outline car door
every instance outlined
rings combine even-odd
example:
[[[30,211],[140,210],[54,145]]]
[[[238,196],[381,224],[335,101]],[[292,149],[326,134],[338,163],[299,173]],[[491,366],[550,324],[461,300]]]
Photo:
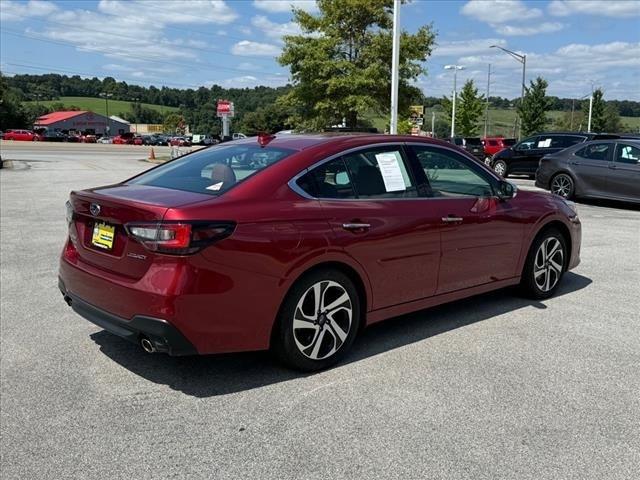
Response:
[[[608,177],[612,171],[609,167],[611,167],[614,142],[610,141],[604,141],[602,142],[589,142],[582,148],[577,150],[570,158],[568,162],[576,181],[576,190],[579,195],[607,195],[607,189]]]
[[[524,233],[524,218],[511,200],[500,201],[493,193],[498,180],[471,159],[450,149],[438,146],[411,145],[411,151],[431,186],[427,210],[441,221],[441,256],[437,295],[515,277]]]
[[[395,145],[371,146],[355,150],[327,161],[312,169],[303,179],[319,200],[334,235],[332,242],[335,248],[345,252],[361,265],[367,273],[372,287],[372,309],[378,309],[416,300],[433,295],[436,289],[440,256],[440,237],[441,219],[426,207],[424,198],[419,197],[414,176],[407,164],[403,146]]]
[[[529,173],[528,166],[535,158],[540,158],[537,147],[538,143],[538,137],[534,136],[526,139],[520,142],[512,148],[512,154],[509,167],[509,172],[514,173]]]
[[[614,160],[609,166],[609,173],[607,181],[606,189],[609,195],[613,197],[635,201],[640,201],[640,145],[632,145],[629,143],[616,142]]]

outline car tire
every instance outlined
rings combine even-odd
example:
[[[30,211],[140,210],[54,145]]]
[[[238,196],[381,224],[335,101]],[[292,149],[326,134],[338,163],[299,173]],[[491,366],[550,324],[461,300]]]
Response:
[[[341,271],[330,269],[323,269],[314,271],[300,278],[293,286],[287,295],[280,310],[272,343],[273,350],[279,360],[288,366],[298,370],[310,372],[325,369],[339,361],[352,346],[360,326],[360,300],[358,292],[352,280]]]
[[[569,174],[565,173],[559,173],[552,178],[550,182],[550,189],[551,193],[558,195],[568,200],[574,197],[575,191],[575,183],[573,179]]]
[[[496,160],[493,166],[494,171],[501,177],[503,178],[507,178],[508,176],[508,167],[506,163],[502,160]]]
[[[556,228],[548,228],[539,234],[534,241],[528,253],[520,284],[521,290],[526,297],[539,300],[549,298],[556,292],[569,261],[566,241],[563,235]]]

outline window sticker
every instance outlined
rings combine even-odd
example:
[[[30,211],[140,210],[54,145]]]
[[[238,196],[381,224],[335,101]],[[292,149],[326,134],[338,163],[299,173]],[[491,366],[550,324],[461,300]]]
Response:
[[[405,184],[399,162],[401,161],[399,152],[385,152],[376,154],[375,157],[378,163],[385,187],[386,192],[402,191],[406,189]]]
[[[551,140],[551,138],[547,138],[547,139],[539,141],[537,147],[538,148],[549,148],[551,145],[552,138]]]
[[[223,185],[224,182],[220,182],[215,184],[206,187],[207,190],[217,191],[220,190]]]

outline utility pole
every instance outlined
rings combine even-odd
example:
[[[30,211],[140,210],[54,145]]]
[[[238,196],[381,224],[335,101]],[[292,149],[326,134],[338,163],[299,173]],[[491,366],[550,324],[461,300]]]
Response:
[[[491,64],[488,64],[488,77],[487,81],[486,102],[485,108],[484,131],[484,135],[485,139],[487,137],[488,129],[488,123],[489,101],[490,90],[491,68]]]
[[[101,97],[105,98],[105,103],[107,122],[105,129],[105,135],[109,137],[110,131],[110,119],[109,114],[108,99],[114,95],[107,93],[103,92],[99,94]]]
[[[394,135],[397,134],[398,116],[398,94],[399,72],[399,60],[400,38],[400,0],[394,0],[393,19],[392,62],[391,89],[391,109],[390,130],[390,134]]]
[[[589,106],[588,123],[587,132],[591,134],[592,117],[593,97],[593,90],[589,98]]]
[[[431,122],[431,137],[434,138],[435,138],[435,111],[432,111]]]
[[[526,55],[521,55],[517,53],[499,46],[495,45],[491,45],[490,48],[497,48],[503,51],[522,64],[522,74],[521,97],[521,109],[524,103],[525,90],[526,86]],[[521,122],[518,134],[518,139],[520,139],[522,135],[522,131]]]
[[[455,135],[455,120],[456,108],[457,86],[457,70],[463,70],[465,66],[453,65],[447,65],[443,68],[446,70],[454,70],[453,96],[452,100],[451,131],[450,135],[452,139]]]

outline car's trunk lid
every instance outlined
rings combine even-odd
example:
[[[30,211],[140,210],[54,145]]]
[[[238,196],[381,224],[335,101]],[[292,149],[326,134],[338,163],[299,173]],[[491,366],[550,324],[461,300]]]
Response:
[[[84,262],[109,272],[133,279],[141,278],[152,263],[155,254],[127,235],[125,225],[129,223],[160,222],[169,208],[174,208],[193,203],[212,199],[208,195],[143,185],[120,185],[71,192],[70,200],[74,211],[74,225],[78,235],[76,244],[80,257]],[[99,235],[100,240],[93,237]]]

